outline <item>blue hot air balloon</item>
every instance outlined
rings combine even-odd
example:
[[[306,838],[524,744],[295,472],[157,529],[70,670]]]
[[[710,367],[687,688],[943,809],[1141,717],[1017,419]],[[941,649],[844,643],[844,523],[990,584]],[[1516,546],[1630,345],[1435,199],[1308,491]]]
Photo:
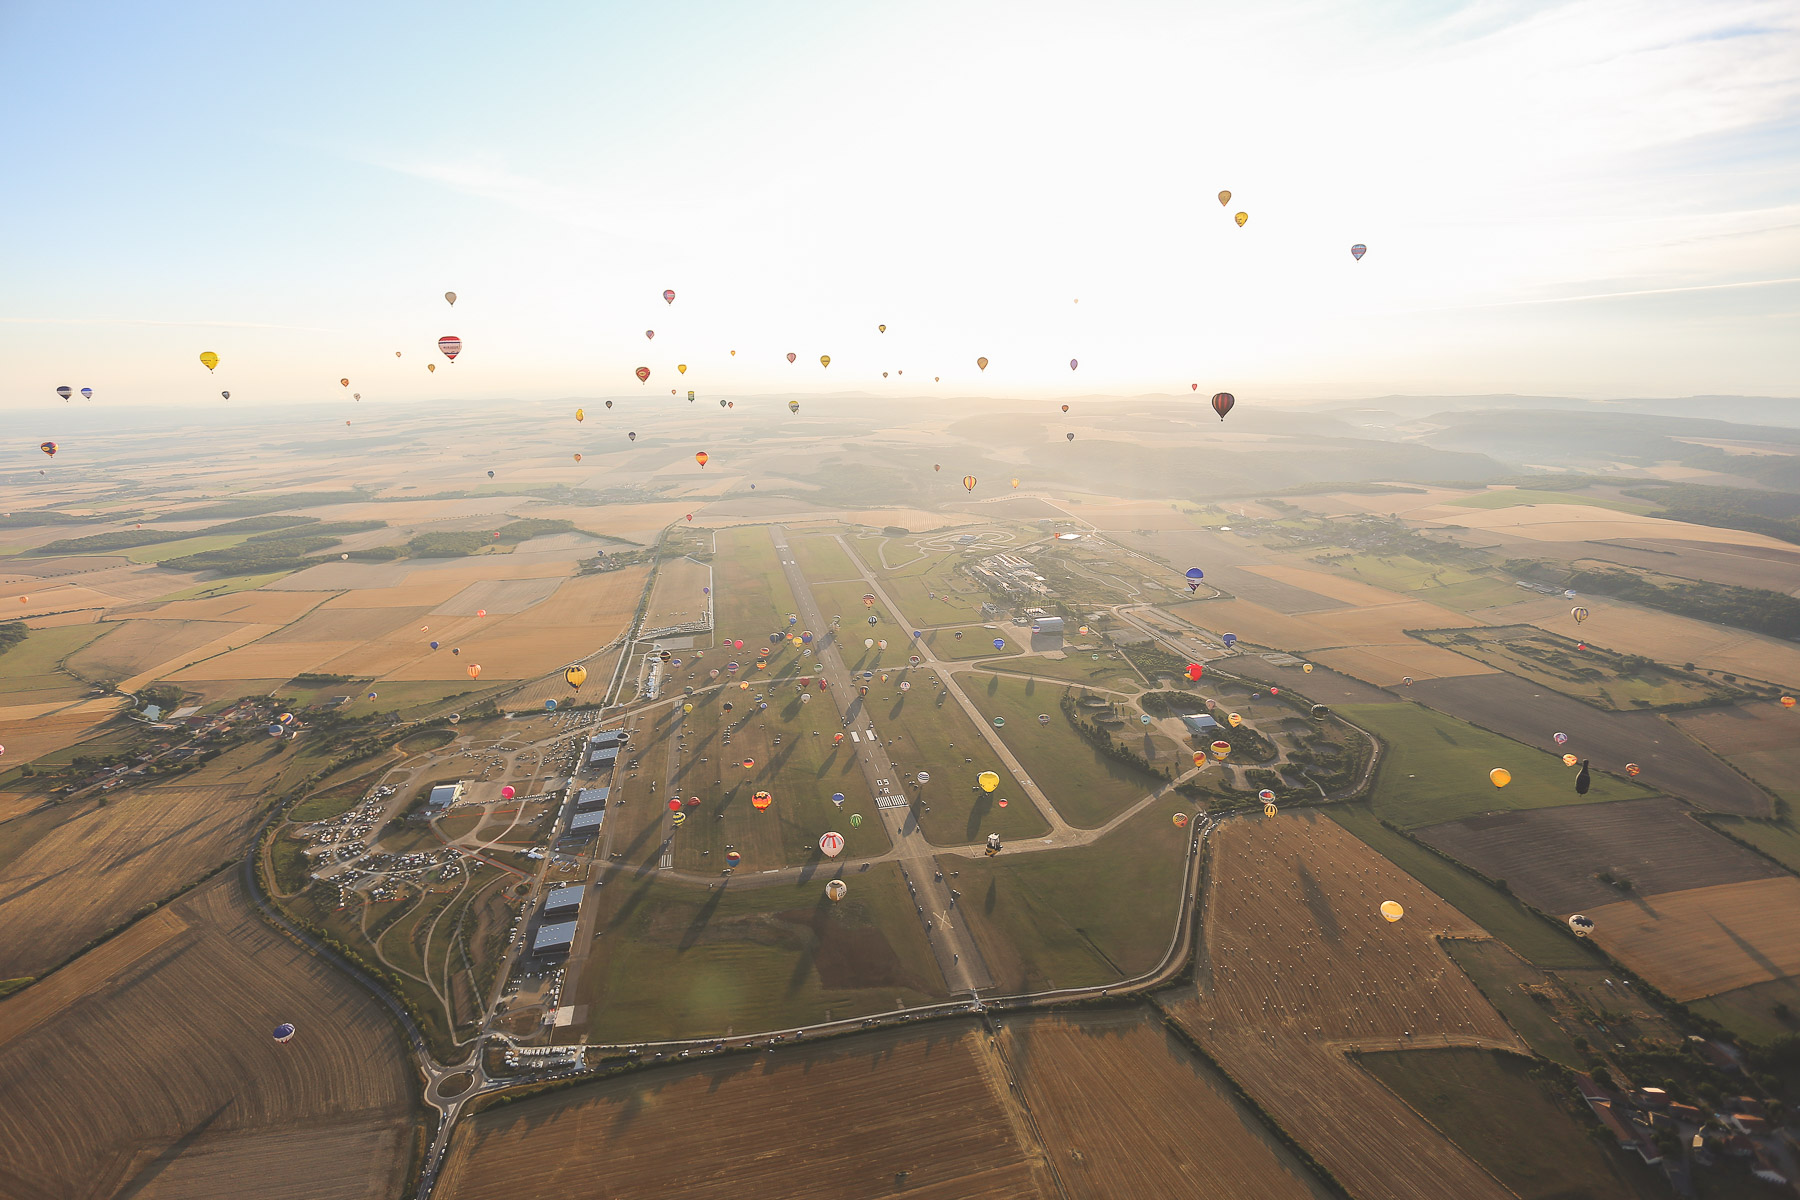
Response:
[[[93,394],[93,389],[89,387],[83,387],[80,390],[85,399],[91,399]]]
[[[842,792],[833,793],[831,798],[834,805],[841,807],[845,801],[845,796]]]
[[[993,645],[996,650],[1000,650],[1004,649],[1005,643],[1003,638],[997,638],[993,640]]]
[[[1238,640],[1237,635],[1228,632],[1224,634],[1222,640],[1227,648],[1233,647]]]
[[[431,641],[429,644],[431,649],[434,650],[438,649],[440,647],[440,643],[437,641]]]
[[[272,737],[281,737],[284,731],[283,725],[278,724],[272,724],[267,727],[267,734]]]
[[[1196,591],[1204,577],[1204,571],[1196,566],[1185,571],[1185,576],[1190,592]]]
[[[553,698],[545,700],[545,707],[546,711],[553,712],[557,710],[558,704],[557,700]]]
[[[289,1023],[283,1023],[274,1028],[272,1036],[277,1043],[285,1044],[292,1040],[296,1032],[294,1024]]]

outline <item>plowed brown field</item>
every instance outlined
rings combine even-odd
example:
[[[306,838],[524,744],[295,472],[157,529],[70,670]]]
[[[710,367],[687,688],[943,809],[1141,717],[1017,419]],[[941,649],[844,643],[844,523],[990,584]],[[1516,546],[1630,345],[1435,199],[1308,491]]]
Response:
[[[1700,888],[1611,904],[1589,910],[1596,923],[1594,941],[1663,991],[1683,1002],[1800,973],[1800,879],[1784,875],[1774,878]]]
[[[601,1177],[608,1200],[726,1195],[746,1200],[856,1200],[896,1194],[932,1200],[1005,1200],[1054,1194],[1021,1106],[1008,1092],[1001,1066],[974,1023],[936,1026],[938,1032],[896,1031],[772,1055],[691,1064],[567,1091],[482,1113],[459,1127],[437,1191],[446,1200],[516,1200],[523,1179],[536,1194],[590,1194]]]
[[[264,926],[244,902],[235,876],[220,879],[153,916],[36,986],[0,1003],[0,1194],[11,1200],[258,1196],[318,1200],[374,1200],[395,1194],[405,1167],[413,1086],[398,1034],[372,997]],[[277,1045],[269,1031],[284,1020],[299,1028],[293,1043]]]
[[[1524,1051],[1524,1046],[1436,942],[1439,935],[1485,936],[1474,923],[1326,818],[1310,815],[1227,821],[1213,838],[1204,920],[1205,940],[1196,992],[1167,1006],[1233,1077],[1356,1196],[1366,1198],[1505,1200],[1507,1191],[1396,1098],[1346,1059],[1347,1049],[1475,1044]],[[1387,899],[1403,904],[1406,916],[1395,924],[1383,921],[1377,907]]]

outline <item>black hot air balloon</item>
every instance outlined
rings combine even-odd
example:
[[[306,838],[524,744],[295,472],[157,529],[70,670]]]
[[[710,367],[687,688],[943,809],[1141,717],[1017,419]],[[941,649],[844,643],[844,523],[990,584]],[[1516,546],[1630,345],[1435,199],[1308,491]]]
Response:
[[[1583,760],[1580,771],[1575,782],[1575,790],[1578,795],[1587,795],[1591,782],[1589,767],[1589,760]]]

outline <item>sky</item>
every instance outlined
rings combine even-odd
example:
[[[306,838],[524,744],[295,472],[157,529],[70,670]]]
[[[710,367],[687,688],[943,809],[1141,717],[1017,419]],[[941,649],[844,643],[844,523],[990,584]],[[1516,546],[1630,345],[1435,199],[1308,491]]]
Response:
[[[1516,393],[1597,396],[1800,395],[1800,2],[1626,0],[1567,3],[954,3],[110,4],[0,2],[0,404],[37,407],[60,385],[94,388],[94,404],[285,406],[579,396],[866,393],[1015,397],[1232,391],[1242,404],[1380,395]],[[455,364],[435,350],[446,333],[464,340]]]

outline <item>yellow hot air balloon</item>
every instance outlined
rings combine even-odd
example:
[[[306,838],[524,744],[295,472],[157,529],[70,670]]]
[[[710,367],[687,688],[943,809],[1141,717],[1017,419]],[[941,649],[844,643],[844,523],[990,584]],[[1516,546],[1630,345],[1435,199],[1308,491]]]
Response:
[[[1511,782],[1510,772],[1505,769],[1496,767],[1489,772],[1489,777],[1494,786],[1498,788],[1503,788]]]
[[[1404,907],[1397,902],[1389,900],[1381,902],[1380,911],[1383,918],[1390,923],[1400,921],[1404,915]]]
[[[678,372],[684,375],[687,369],[687,364],[678,364]]]
[[[884,333],[886,328],[885,324],[879,324],[878,327],[878,331]]]
[[[1277,815],[1278,809],[1274,803],[1270,802],[1265,802],[1263,808],[1264,817],[1273,817]]]
[[[1313,664],[1309,663],[1305,663],[1303,666],[1303,673],[1312,673],[1314,669]]]
[[[1585,607],[1578,606],[1571,609],[1571,615],[1578,625],[1586,621],[1590,615],[1589,610]]]
[[[428,372],[435,373],[435,363],[428,363],[427,368]]]
[[[985,357],[978,357],[977,362],[978,367],[984,372],[989,360]]]
[[[795,400],[791,400],[787,403],[791,413],[797,413],[800,407],[799,401]]]
[[[565,669],[565,680],[572,689],[578,690],[586,680],[588,673],[586,668],[580,664]]]
[[[1575,754],[1567,753],[1562,756],[1562,760],[1565,766],[1572,767],[1576,765],[1579,760]]]
[[[1218,199],[1222,207],[1227,206],[1232,194],[1229,190],[1223,190],[1218,193]]]
[[[999,784],[999,778],[996,773],[989,771],[983,771],[978,776],[977,782],[984,792],[991,793],[996,790]]]
[[[820,360],[822,367],[828,368],[831,360],[830,355],[821,355]]]
[[[575,415],[575,419],[579,422],[585,421],[585,413],[583,408],[577,408]]]
[[[962,483],[966,490],[972,492],[976,486],[978,481],[973,475],[968,475],[963,478]]]
[[[482,667],[478,664],[470,664],[467,668],[467,674],[471,679],[475,679],[479,677]]]
[[[216,368],[219,361],[219,356],[214,352],[210,351],[206,351],[199,354],[199,359],[207,368],[209,372]]]
[[[1235,215],[1234,219],[1237,225],[1241,227],[1245,225],[1248,219],[1248,213],[1240,211]]]
[[[694,707],[691,703],[684,703],[683,708],[684,714],[691,714]]]
[[[1237,712],[1233,712],[1228,715],[1229,724],[1233,727],[1239,727],[1242,723],[1243,718]]]
[[[1221,740],[1212,742],[1210,748],[1215,757],[1222,761],[1228,756],[1231,750],[1230,744]]]

